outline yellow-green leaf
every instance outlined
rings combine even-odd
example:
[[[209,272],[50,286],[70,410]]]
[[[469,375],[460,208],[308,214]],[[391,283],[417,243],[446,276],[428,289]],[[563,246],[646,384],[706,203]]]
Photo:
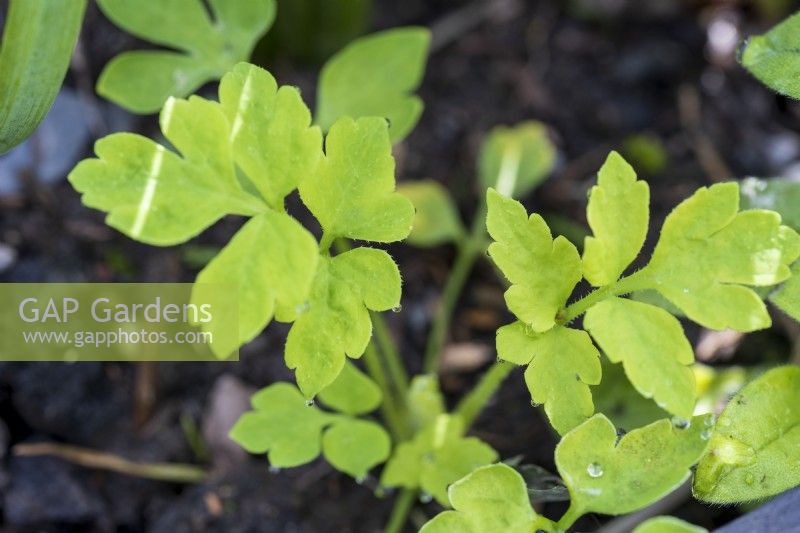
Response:
[[[763,35],[752,36],[748,40],[741,55],[741,62],[757,79],[779,93],[796,98],[800,98],[800,14],[795,14],[782,22]]]
[[[706,529],[689,523],[671,516],[659,516],[647,520],[636,527],[632,533],[707,533]]]
[[[346,473],[357,479],[363,479],[371,468],[383,462],[389,457],[391,446],[390,438],[382,427],[370,421],[353,419],[349,419],[338,422],[325,432],[322,438],[322,449],[327,460],[338,470]]]
[[[373,381],[353,364],[347,361],[341,372],[334,382],[319,393],[319,399],[326,405],[340,412],[351,415],[359,415],[368,413],[374,410],[381,404],[382,396],[380,389]]]
[[[456,242],[463,238],[466,232],[462,223],[458,212],[448,191],[437,182],[430,180],[422,180],[399,185],[397,191],[411,201],[416,211],[413,221],[411,232],[406,240],[411,245],[422,247],[432,247],[451,242]]]

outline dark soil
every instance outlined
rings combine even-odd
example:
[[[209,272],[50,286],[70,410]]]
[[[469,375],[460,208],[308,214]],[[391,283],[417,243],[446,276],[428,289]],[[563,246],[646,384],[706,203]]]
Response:
[[[433,54],[421,92],[427,111],[416,130],[397,151],[399,180],[434,178],[447,185],[468,220],[480,196],[475,183],[475,158],[480,141],[492,126],[536,119],[548,123],[561,155],[555,176],[525,201],[529,208],[559,214],[583,225],[586,193],[608,150],[621,148],[630,135],[645,134],[660,141],[668,157],[665,165],[644,176],[651,185],[655,221],[700,185],[752,174],[766,176],[800,172],[800,106],[771,94],[736,65],[730,32],[758,33],[774,22],[747,1],[711,2],[671,0],[501,0],[477,26],[460,33]],[[0,363],[0,522],[6,531],[218,531],[367,532],[379,530],[391,509],[391,498],[374,498],[375,479],[358,485],[321,462],[279,473],[269,472],[264,458],[249,457],[224,441],[225,414],[236,410],[249,390],[292,377],[281,361],[286,328],[275,324],[242,351],[240,363],[158,364],[155,368],[157,396],[153,405],[136,399],[137,367],[121,364]],[[155,118],[130,117],[92,95],[92,86],[103,65],[118,51],[143,46],[111,25],[92,5],[67,86],[89,104],[88,135],[79,139],[70,124],[62,125],[63,139],[82,145],[55,180],[42,180],[40,158],[14,170],[18,188],[0,197],[0,242],[13,258],[0,272],[2,282],[89,281],[191,281],[197,271],[185,257],[197,247],[155,248],[136,243],[104,226],[102,214],[81,206],[79,196],[62,177],[77,160],[90,155],[91,139],[119,127],[157,136]],[[473,429],[505,457],[552,469],[555,439],[539,411],[532,407],[520,374],[514,373]],[[403,312],[387,316],[410,369],[418,371],[432,311],[454,255],[448,246],[425,251],[393,246],[405,279]],[[78,467],[56,458],[17,457],[9,450],[18,443],[57,440],[147,461],[205,462],[214,468],[211,482],[181,487]],[[477,265],[455,316],[450,341],[493,348],[494,329],[510,320],[503,306],[502,288],[489,264]],[[375,13],[376,28],[413,24],[433,26],[467,6],[464,0],[380,0]],[[300,67],[279,56],[270,66],[281,81],[298,85],[312,102],[317,66]],[[738,510],[688,503],[672,512],[710,529],[736,518]],[[480,369],[455,370],[443,377],[443,387],[452,402],[469,390]],[[192,244],[222,246],[242,222],[231,218],[202,234]],[[587,516],[577,529],[592,530],[606,518]],[[543,513],[556,519],[563,510],[562,504],[548,504]],[[190,445],[198,435],[206,440],[206,447]],[[430,503],[421,509],[430,516],[438,510]],[[8,156],[0,159],[0,170],[9,169]]]

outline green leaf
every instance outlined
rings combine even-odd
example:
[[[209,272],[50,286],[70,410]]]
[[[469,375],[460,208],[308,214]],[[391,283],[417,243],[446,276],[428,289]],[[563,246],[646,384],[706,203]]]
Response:
[[[330,130],[326,139],[326,154],[320,164],[318,172],[300,185],[300,192],[303,201],[320,223],[325,233],[323,243],[340,237],[381,242],[391,242],[401,240],[409,234],[415,210],[409,200],[395,191],[394,165],[386,122],[380,118],[363,118],[356,121],[349,118],[341,118]]]
[[[557,447],[555,456],[557,468],[571,495],[571,507],[568,515],[574,517],[591,512],[614,515],[629,513],[644,507],[664,496],[682,484],[690,475],[689,469],[702,455],[708,443],[707,423],[711,424],[711,416],[696,417],[682,427],[676,427],[668,420],[662,420],[630,432],[619,439],[615,427],[605,416],[598,414],[565,435]]]
[[[389,457],[391,446],[390,438],[383,428],[373,422],[352,419],[338,422],[325,432],[322,441],[323,452],[327,460],[338,470],[346,473],[357,479],[363,479],[372,467],[383,462]]]
[[[684,334],[680,322],[665,310],[643,303],[615,297],[603,301],[590,308],[584,319],[584,326],[612,362],[623,364],[626,374],[633,385],[644,397],[654,399],[661,408],[686,419],[692,415],[696,397],[694,375],[688,366],[694,362],[694,352]]]
[[[792,275],[787,281],[769,296],[769,300],[784,312],[796,320],[800,322],[800,262],[796,262],[791,266]]]
[[[308,403],[294,385],[286,383],[276,383],[256,393],[251,399],[254,410],[244,413],[231,430],[230,437],[251,453],[267,453],[270,464],[278,468],[298,466],[312,461],[322,453],[334,467],[358,479],[364,477],[369,469],[384,461],[388,457],[390,449],[390,438],[383,428],[372,422],[327,413]]]
[[[150,51],[126,52],[117,56],[105,67],[97,82],[97,93],[134,113],[152,113],[161,108],[170,96],[185,97],[207,82],[219,78],[239,61],[246,60],[258,39],[268,30],[274,20],[276,9],[275,0],[213,0],[209,2],[213,16],[212,20],[202,0],[165,0],[158,2],[137,3],[126,0],[98,0],[98,4],[106,16],[117,25],[140,38],[182,52]]]
[[[696,497],[704,501],[719,503],[732,503],[764,499],[800,484],[800,369],[795,366],[784,366],[769,371],[749,384],[730,400],[716,424],[708,451],[699,464],[695,477],[693,490]]]
[[[214,340],[212,347],[218,356],[227,357],[231,351],[248,342],[261,332],[272,319],[276,308],[293,309],[305,303],[308,297],[319,256],[315,238],[295,220],[287,215],[271,211],[267,211],[248,221],[222,250],[200,273],[193,288],[192,301],[197,302],[209,301],[204,292],[218,290],[215,285],[225,285],[237,287],[239,333],[235,338],[226,335],[227,343],[220,340],[226,331],[212,331]]]
[[[446,413],[445,403],[439,387],[438,377],[432,374],[414,376],[411,381],[407,395],[407,400],[410,422],[415,432],[431,423],[440,415]]]
[[[583,257],[583,275],[594,286],[605,286],[615,282],[636,257],[641,249],[647,234],[649,215],[649,188],[646,182],[637,180],[634,169],[616,152],[612,152],[599,172],[597,185],[591,189],[587,211],[587,217],[594,236],[586,238]]]
[[[424,180],[399,185],[397,191],[411,201],[416,211],[413,221],[411,232],[406,240],[410,245],[422,247],[431,247],[458,241],[464,237],[466,232],[454,203],[448,191],[437,182],[430,180]]]
[[[779,93],[795,98],[800,98],[800,14],[795,14],[782,22],[765,34],[750,37],[741,55],[741,63],[753,75],[763,83]]]
[[[513,198],[525,197],[551,174],[555,165],[557,153],[547,134],[546,126],[540,122],[528,121],[513,127],[496,127],[488,135],[481,148],[479,157],[478,170],[481,185],[485,188],[494,188],[504,195]]]
[[[596,411],[607,416],[616,427],[629,431],[647,425],[660,419],[669,417],[669,414],[657,406],[653,400],[644,397],[635,389],[626,376],[622,364],[612,364],[606,357],[602,362],[602,381],[598,386],[593,388],[592,393]]]
[[[306,397],[311,398],[334,381],[344,366],[345,355],[355,358],[362,356],[371,336],[372,326],[368,310],[384,311],[400,305],[401,279],[397,266],[385,251],[369,248],[357,248],[331,258],[321,257],[312,286],[308,308],[297,317],[288,335],[285,353],[286,364],[291,369],[296,369],[297,384]]]
[[[600,384],[601,372],[599,353],[586,332],[558,326],[542,334],[533,332],[519,321],[499,329],[497,335],[497,353],[500,358],[519,364],[528,364],[525,379],[534,403],[543,404],[548,418],[555,429],[562,435],[583,422],[595,412],[589,385]]]
[[[450,502],[454,510],[441,513],[425,524],[419,533],[479,533],[494,532],[515,533],[530,533],[536,531],[554,531],[554,524],[545,518],[537,515],[531,506],[525,481],[519,473],[509,466],[501,463],[478,468],[467,476],[450,486],[448,493]]]
[[[393,142],[399,142],[410,133],[420,118],[423,108],[423,101],[413,94],[421,83],[425,68],[430,40],[430,32],[425,28],[407,27],[380,32],[354,41],[330,59],[322,69],[318,89],[316,121],[324,130],[328,130],[343,116],[358,118],[371,116],[385,118],[391,124],[390,137]]]
[[[562,236],[553,240],[548,226],[539,215],[533,214],[528,218],[525,208],[517,201],[502,196],[493,189],[489,189],[487,197],[488,207],[487,228],[494,241],[489,247],[489,255],[512,285],[505,293],[505,299],[509,309],[523,322],[530,325],[537,332],[546,331],[554,326],[557,315],[581,277],[581,266],[579,254],[573,245]]]
[[[800,230],[800,182],[795,180],[778,178],[764,179],[750,177],[740,181],[741,210],[754,209],[764,209],[774,211],[781,215],[783,223],[796,231]]]
[[[341,372],[334,382],[320,392],[319,399],[326,405],[338,411],[351,415],[362,415],[375,410],[381,404],[382,396],[380,389],[375,383],[354,365],[350,362],[346,362]]]
[[[706,327],[719,330],[728,328],[746,332],[768,327],[771,322],[764,304],[756,292],[742,285],[765,286],[774,285],[788,278],[790,274],[789,266],[800,254],[800,238],[794,230],[782,225],[780,216],[775,212],[756,210],[738,212],[739,192],[737,183],[724,183],[700,189],[691,197],[680,204],[667,218],[650,264],[645,269],[655,288],[694,321]]]
[[[230,137],[236,162],[271,207],[282,210],[285,197],[295,189],[303,179],[315,173],[322,154],[322,136],[318,127],[310,127],[311,115],[296,88],[285,86],[279,88],[274,78],[266,71],[253,65],[241,63],[223,77],[219,88],[220,102],[231,127]]]
[[[382,473],[381,484],[388,487],[402,486],[408,488],[419,488],[432,496],[443,505],[447,505],[447,487],[476,468],[494,462],[497,458],[496,452],[489,446],[477,438],[463,436],[464,426],[459,417],[444,414],[439,416],[428,426],[415,436],[413,440],[400,443]]]
[[[161,112],[161,130],[169,141],[181,152],[181,156],[142,136],[126,133],[113,134],[99,140],[94,146],[98,159],[87,159],[78,164],[68,177],[72,185],[82,193],[84,205],[110,212],[105,222],[134,239],[154,245],[174,245],[188,240],[227,214],[254,215],[267,208],[262,202],[242,189],[236,177],[230,144],[226,142],[229,136],[229,125],[218,104],[194,96],[187,100],[170,100]]]
[[[20,143],[32,133],[50,109],[65,77],[80,30],[87,0],[51,0],[47,2],[24,0],[11,0],[8,5],[0,50],[0,154],[4,153]]]
[[[689,523],[671,516],[659,516],[647,520],[636,527],[632,533],[707,533],[706,529]]]

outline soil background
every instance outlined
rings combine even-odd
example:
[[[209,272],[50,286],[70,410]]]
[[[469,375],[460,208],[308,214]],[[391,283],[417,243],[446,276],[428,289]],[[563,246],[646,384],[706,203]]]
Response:
[[[760,33],[798,5],[794,2],[647,0],[485,0],[477,3],[458,0],[378,0],[374,9],[374,30],[410,24],[433,27],[436,43],[420,93],[427,107],[415,132],[396,150],[399,181],[434,178],[449,188],[468,222],[480,197],[474,176],[478,145],[490,128],[533,119],[545,122],[560,153],[557,171],[525,201],[527,208],[557,215],[557,231],[572,235],[584,225],[586,194],[609,149],[626,150],[651,186],[654,227],[676,204],[700,186],[744,176],[800,176],[800,106],[765,89],[736,64],[737,45],[746,34]],[[224,437],[253,390],[292,377],[281,360],[287,327],[275,323],[241,351],[240,362],[137,365],[102,363],[55,364],[0,363],[0,518],[3,531],[98,531],[178,533],[196,531],[378,532],[391,508],[391,497],[376,498],[374,477],[359,485],[321,461],[290,471],[270,472],[264,458],[247,456]],[[138,244],[104,225],[102,214],[84,207],[64,176],[77,161],[91,155],[92,140],[118,128],[158,137],[156,118],[131,116],[93,94],[94,83],[106,61],[123,50],[148,47],[109,23],[94,5],[90,5],[79,47],[66,83],[64,115],[50,120],[48,136],[37,134],[22,152],[0,157],[0,282],[108,281],[191,282],[208,254],[228,240],[243,220],[228,218],[184,246],[160,248]],[[494,329],[510,320],[503,303],[502,287],[489,263],[481,261],[472,274],[452,324],[443,388],[452,402],[468,391],[482,368],[494,361]],[[513,373],[473,430],[507,458],[553,470],[555,439],[540,411],[532,406],[520,372]],[[426,250],[392,246],[405,280],[402,312],[386,316],[410,369],[419,371],[427,328],[455,252],[447,246]],[[71,443],[139,460],[199,463],[213,469],[209,482],[195,485],[174,485],[82,468],[56,458],[16,456],[14,445],[42,441]],[[281,82],[298,85],[311,103],[319,65],[300,64],[276,52],[265,62]],[[785,344],[785,333],[778,327],[745,344],[724,363],[759,363]],[[711,530],[738,516],[741,510],[686,502],[672,512]],[[411,515],[417,525],[437,511],[436,504],[424,504]],[[643,137],[660,148],[655,160],[634,147]],[[589,515],[576,529],[593,530],[608,518]],[[541,510],[556,519],[565,507],[552,502]],[[213,84],[200,92],[213,97]]]

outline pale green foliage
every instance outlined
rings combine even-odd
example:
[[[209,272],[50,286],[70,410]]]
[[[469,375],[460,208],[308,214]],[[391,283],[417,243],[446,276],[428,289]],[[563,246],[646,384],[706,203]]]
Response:
[[[760,81],[779,93],[796,98],[800,98],[800,14],[795,14],[779,24],[764,35],[750,37],[741,55],[741,63]]]
[[[122,53],[114,58],[103,70],[97,84],[97,93],[135,113],[152,113],[161,108],[170,96],[185,97],[207,82],[219,78],[237,63],[248,58],[256,42],[272,25],[276,11],[275,0],[210,0],[213,21],[202,0],[164,0],[156,2],[131,2],[127,0],[99,0],[98,4],[106,15],[117,25],[138,37],[178,51],[145,50]]]
[[[316,121],[325,131],[344,115],[356,118],[368,116],[384,118],[390,122],[390,135],[393,142],[398,142],[408,135],[420,118],[424,106],[422,100],[412,93],[420,86],[426,65],[430,36],[429,31],[423,28],[409,27],[385,31],[361,38],[351,43],[327,62],[322,71],[317,94]]]
[[[649,187],[645,182],[637,180],[633,169],[617,152],[612,152],[598,173],[598,184],[591,189],[587,211],[587,217],[594,235],[585,239],[583,258],[583,275],[593,286],[604,286],[617,281],[622,273],[638,255],[647,234],[649,214]]]
[[[300,185],[300,193],[303,201],[320,223],[328,240],[342,237],[379,242],[391,242],[403,239],[409,234],[415,210],[409,200],[395,191],[394,165],[386,122],[380,118],[371,117],[355,120],[345,117],[332,126],[325,140],[326,155],[321,162],[317,173],[311,176]]]
[[[251,453],[267,453],[270,464],[277,468],[298,466],[312,461],[322,453],[334,467],[356,478],[363,478],[372,467],[385,461],[390,452],[390,438],[380,425],[369,421],[353,419],[347,416],[328,413],[308,404],[298,390],[288,383],[277,383],[259,391],[250,399],[254,410],[244,414],[231,430],[230,437]]]
[[[646,506],[662,497],[676,488],[690,476],[689,468],[698,461],[708,444],[708,430],[712,420],[710,416],[696,417],[683,427],[676,427],[668,420],[661,420],[645,427],[634,430],[619,438],[615,426],[604,416],[599,413],[564,436],[556,449],[556,466],[571,495],[570,515],[576,516],[590,512],[615,515],[631,512]]]
[[[413,221],[411,233],[405,241],[412,245],[422,247],[431,247],[460,240],[465,237],[466,231],[461,221],[459,214],[449,193],[442,185],[432,180],[422,180],[399,185],[397,191],[411,201],[416,211]]]
[[[411,440],[399,444],[384,469],[381,479],[381,484],[390,487],[400,486],[408,488],[418,488],[432,496],[443,505],[447,505],[447,487],[480,466],[497,461],[497,454],[491,447],[475,437],[463,437],[464,425],[459,417],[443,414],[438,416]]]
[[[464,478],[451,485],[448,491],[449,500],[454,510],[441,513],[424,525],[419,533],[484,533],[493,532],[514,533],[531,533],[535,531],[553,531],[554,525],[547,519],[537,515],[531,507],[525,482],[521,475],[509,466],[501,463],[479,468]]]
[[[444,400],[439,388],[438,377],[435,375],[419,375],[412,378],[407,395],[407,402],[410,422],[415,432],[429,425],[440,415],[446,412]]]
[[[550,422],[560,434],[564,434],[584,421],[594,413],[592,396],[588,386],[600,384],[601,372],[599,353],[586,332],[558,326],[544,333],[535,333],[519,321],[499,329],[497,333],[497,351],[500,358],[517,364],[528,365],[525,375],[525,381],[530,391],[533,402],[543,404]]]
[[[689,523],[671,516],[659,516],[647,520],[636,527],[632,533],[707,533],[706,529]]]
[[[400,302],[401,284],[400,274],[396,265],[385,251],[369,248],[357,248],[331,258],[325,256],[321,257],[312,286],[307,309],[297,316],[286,341],[285,358],[288,367],[296,370],[297,384],[309,399],[334,381],[345,364],[345,355],[355,358],[362,356],[371,336],[372,325],[368,310],[383,311],[398,306]]]
[[[800,262],[796,262],[791,268],[792,272],[792,276],[781,286],[769,296],[769,300],[784,312],[796,320],[800,322]]]
[[[694,363],[694,353],[678,320],[664,310],[641,302],[616,297],[604,300],[588,310],[585,317],[584,325],[611,362],[623,364],[626,374],[633,385],[645,398],[653,398],[663,409],[685,418],[691,417],[695,401],[695,381],[691,370],[686,366]]]
[[[524,207],[518,202],[489,189],[487,197],[488,206],[487,227],[490,235],[496,241],[489,246],[489,255],[512,285],[505,293],[505,299],[509,309],[523,322],[530,325],[534,331],[541,332],[547,331],[555,325],[556,315],[565,303],[581,276],[580,256],[574,246],[564,237],[553,238],[544,220],[537,213],[528,217]]]
[[[378,386],[351,362],[346,362],[338,377],[327,387],[321,391],[318,397],[324,404],[340,412],[351,415],[360,415],[376,410],[381,403],[382,394]]]
[[[788,278],[790,274],[789,266],[800,254],[800,238],[792,229],[781,225],[781,218],[777,213],[758,210],[739,212],[739,191],[736,183],[723,183],[699,190],[691,197],[683,202],[667,217],[651,261],[646,269],[654,287],[695,322],[712,329],[729,328],[745,332],[768,327],[771,322],[764,303],[755,292],[742,285],[765,286],[774,285]]]
[[[784,224],[796,230],[800,230],[800,182],[796,180],[776,178],[764,179],[750,177],[740,181],[741,209],[764,209],[774,211],[780,214]]]
[[[496,127],[488,135],[481,148],[478,167],[480,182],[484,188],[494,188],[506,197],[523,198],[550,175],[555,165],[557,153],[555,148],[548,137],[545,125],[534,121],[527,121],[513,127]]]
[[[695,496],[702,500],[717,503],[731,503],[763,499],[800,484],[800,374],[800,367],[784,366],[769,371],[749,384],[732,398],[717,421],[708,450],[698,466],[693,487]]]
[[[602,382],[591,390],[596,411],[602,413],[609,418],[616,427],[626,431],[647,425],[659,419],[668,417],[670,415],[656,405],[653,400],[643,397],[633,386],[627,377],[622,365],[612,363],[606,357],[602,361]]]

